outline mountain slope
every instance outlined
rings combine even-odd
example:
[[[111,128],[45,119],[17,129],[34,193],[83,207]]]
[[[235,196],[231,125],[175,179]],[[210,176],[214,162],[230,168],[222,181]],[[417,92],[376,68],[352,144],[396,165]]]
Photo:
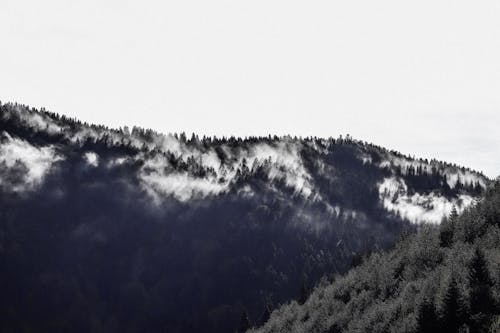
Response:
[[[323,275],[346,272],[364,253],[390,247],[402,233],[414,230],[418,223],[437,223],[455,207],[461,211],[473,203],[490,181],[481,174],[468,169],[436,161],[419,160],[350,138],[329,139],[284,137],[240,138],[200,138],[194,135],[189,139],[183,134],[165,135],[139,128],[114,130],[14,104],[2,104],[0,108],[0,267],[0,284],[8,300],[1,304],[2,329],[6,331],[38,330],[107,331],[231,332],[237,327],[242,311],[248,312],[253,323],[268,308],[299,296],[301,287],[315,284]]]
[[[474,207],[468,209],[459,216],[453,214],[439,227],[423,227],[418,233],[400,241],[393,250],[386,253],[372,255],[367,261],[344,276],[338,277],[331,283],[325,281],[315,289],[302,306],[294,301],[273,312],[268,322],[261,328],[249,332],[451,332],[498,332],[500,328],[500,182],[496,182],[486,193],[485,197]]]

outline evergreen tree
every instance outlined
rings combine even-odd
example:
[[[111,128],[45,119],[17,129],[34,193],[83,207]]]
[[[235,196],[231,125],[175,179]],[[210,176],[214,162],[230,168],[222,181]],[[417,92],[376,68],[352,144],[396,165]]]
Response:
[[[456,221],[458,217],[458,213],[455,205],[454,204],[450,213],[450,217],[449,215],[450,220],[454,222]]]
[[[451,277],[445,294],[442,301],[441,331],[441,332],[446,333],[457,333],[464,322],[464,311],[463,303],[461,299],[456,281],[454,277]]]
[[[482,252],[477,248],[476,248],[472,259],[469,265],[470,304],[470,308],[469,325],[471,329],[470,332],[475,333],[488,332],[489,327],[494,313],[496,313],[496,305],[491,290],[493,283],[488,270],[487,263]]]
[[[440,246],[443,247],[449,247],[451,246],[453,242],[454,228],[454,222],[449,219],[444,218],[440,226],[440,231],[439,236]]]
[[[417,326],[416,333],[431,333],[439,331],[439,321],[437,315],[435,306],[433,300],[424,299],[420,304],[417,309]]]
[[[458,216],[457,211],[455,206],[453,206],[452,210],[448,219],[444,219],[440,226],[440,235],[439,233],[440,245],[442,247],[449,247],[452,245],[455,228],[455,224]]]

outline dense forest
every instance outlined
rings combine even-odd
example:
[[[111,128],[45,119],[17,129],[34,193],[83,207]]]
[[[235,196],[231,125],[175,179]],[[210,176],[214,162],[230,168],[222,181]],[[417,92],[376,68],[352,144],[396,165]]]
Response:
[[[454,210],[467,217],[478,210],[467,210],[492,182],[483,175],[470,169],[434,160],[418,159],[346,136],[335,138],[276,136],[243,138],[227,137],[220,138],[183,134],[163,134],[135,127],[115,129],[85,123],[49,112],[15,104],[0,104],[0,332],[232,332],[265,323],[272,310],[293,299],[298,301],[276,311],[263,329],[273,331],[283,316],[314,306],[320,287],[306,300],[312,286],[334,280],[333,286],[344,284],[340,297],[320,312],[309,311],[301,318],[283,322],[282,331],[311,324],[311,331],[345,330],[353,325],[349,319],[378,300],[386,302],[380,311],[363,318],[353,330],[363,331],[362,327],[396,311],[403,319],[398,324],[414,327],[410,305],[400,309],[385,297],[403,285],[401,281],[416,281],[404,297],[415,296],[430,273],[450,258],[465,263],[473,253],[471,242],[496,235],[460,222],[443,223],[442,245],[437,232],[421,225],[438,223]],[[388,250],[401,235],[411,235],[419,228],[419,233],[397,244],[397,253],[408,255],[396,263],[391,257],[376,255],[353,272],[364,272],[367,280],[372,270],[391,264],[373,280],[349,290],[352,273],[341,279],[335,277],[359,265],[363,257],[374,251]],[[446,271],[430,274],[439,283],[424,289],[429,296],[442,291],[447,280]],[[457,272],[454,278],[462,302],[467,293],[465,272]],[[442,319],[440,299],[428,298],[429,308],[436,307],[436,321]],[[370,294],[372,285],[382,285],[387,277],[393,283]],[[493,259],[485,246],[478,255],[491,263]],[[324,313],[340,313],[324,322]],[[485,216],[484,229],[493,229]],[[474,233],[474,239],[461,240],[470,233]],[[410,260],[423,263],[424,271]],[[430,254],[423,258],[419,251]]]
[[[360,265],[342,276],[338,276],[329,281],[323,280],[303,303],[294,301],[271,313],[269,321],[261,328],[249,331],[253,333],[276,332],[387,332],[410,333],[455,332],[500,333],[500,180],[485,192],[485,198],[459,215],[454,210],[440,226],[422,226],[417,233],[403,237],[391,251],[373,254]]]

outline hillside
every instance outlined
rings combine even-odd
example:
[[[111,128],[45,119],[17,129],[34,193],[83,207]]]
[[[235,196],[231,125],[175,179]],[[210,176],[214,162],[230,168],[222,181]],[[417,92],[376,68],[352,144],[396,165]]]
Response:
[[[422,227],[417,233],[402,240],[389,252],[374,254],[361,265],[342,276],[338,276],[331,282],[323,281],[301,305],[294,301],[273,312],[268,322],[261,328],[248,331],[253,333],[278,332],[427,332],[500,332],[500,182],[496,182],[477,205],[467,209],[460,215],[454,213],[438,227]]]
[[[7,332],[38,331],[115,332],[232,332],[238,326],[242,313],[247,313],[254,324],[266,319],[269,309],[295,298],[304,298],[309,287],[316,284],[322,276],[347,272],[366,253],[390,248],[401,235],[414,231],[422,224],[437,224],[455,208],[460,213],[475,202],[491,182],[482,173],[434,160],[417,159],[351,138],[314,138],[278,137],[222,138],[164,134],[138,128],[111,129],[15,104],[2,104],[0,109],[0,285],[4,296],[0,302],[0,327]]]

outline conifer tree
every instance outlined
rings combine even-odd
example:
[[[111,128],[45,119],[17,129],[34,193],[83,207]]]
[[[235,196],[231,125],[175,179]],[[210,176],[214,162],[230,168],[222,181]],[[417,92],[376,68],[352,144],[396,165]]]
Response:
[[[450,214],[449,218],[443,220],[443,221],[440,226],[440,235],[439,233],[440,245],[442,247],[450,247],[453,242],[453,238],[455,229],[455,224],[458,217],[458,214],[455,206],[454,205]]]
[[[417,326],[416,333],[431,333],[439,331],[439,321],[437,315],[435,306],[433,300],[424,299],[420,304],[417,310]]]
[[[477,333],[488,332],[489,327],[494,313],[496,313],[496,305],[491,290],[493,283],[488,270],[487,263],[482,252],[477,247],[474,252],[474,255],[469,265],[470,306],[469,324],[471,333]]]
[[[445,294],[442,301],[442,314],[440,322],[441,322],[441,333],[457,333],[464,322],[464,308],[462,300],[460,296],[457,284],[455,278],[451,277]]]

